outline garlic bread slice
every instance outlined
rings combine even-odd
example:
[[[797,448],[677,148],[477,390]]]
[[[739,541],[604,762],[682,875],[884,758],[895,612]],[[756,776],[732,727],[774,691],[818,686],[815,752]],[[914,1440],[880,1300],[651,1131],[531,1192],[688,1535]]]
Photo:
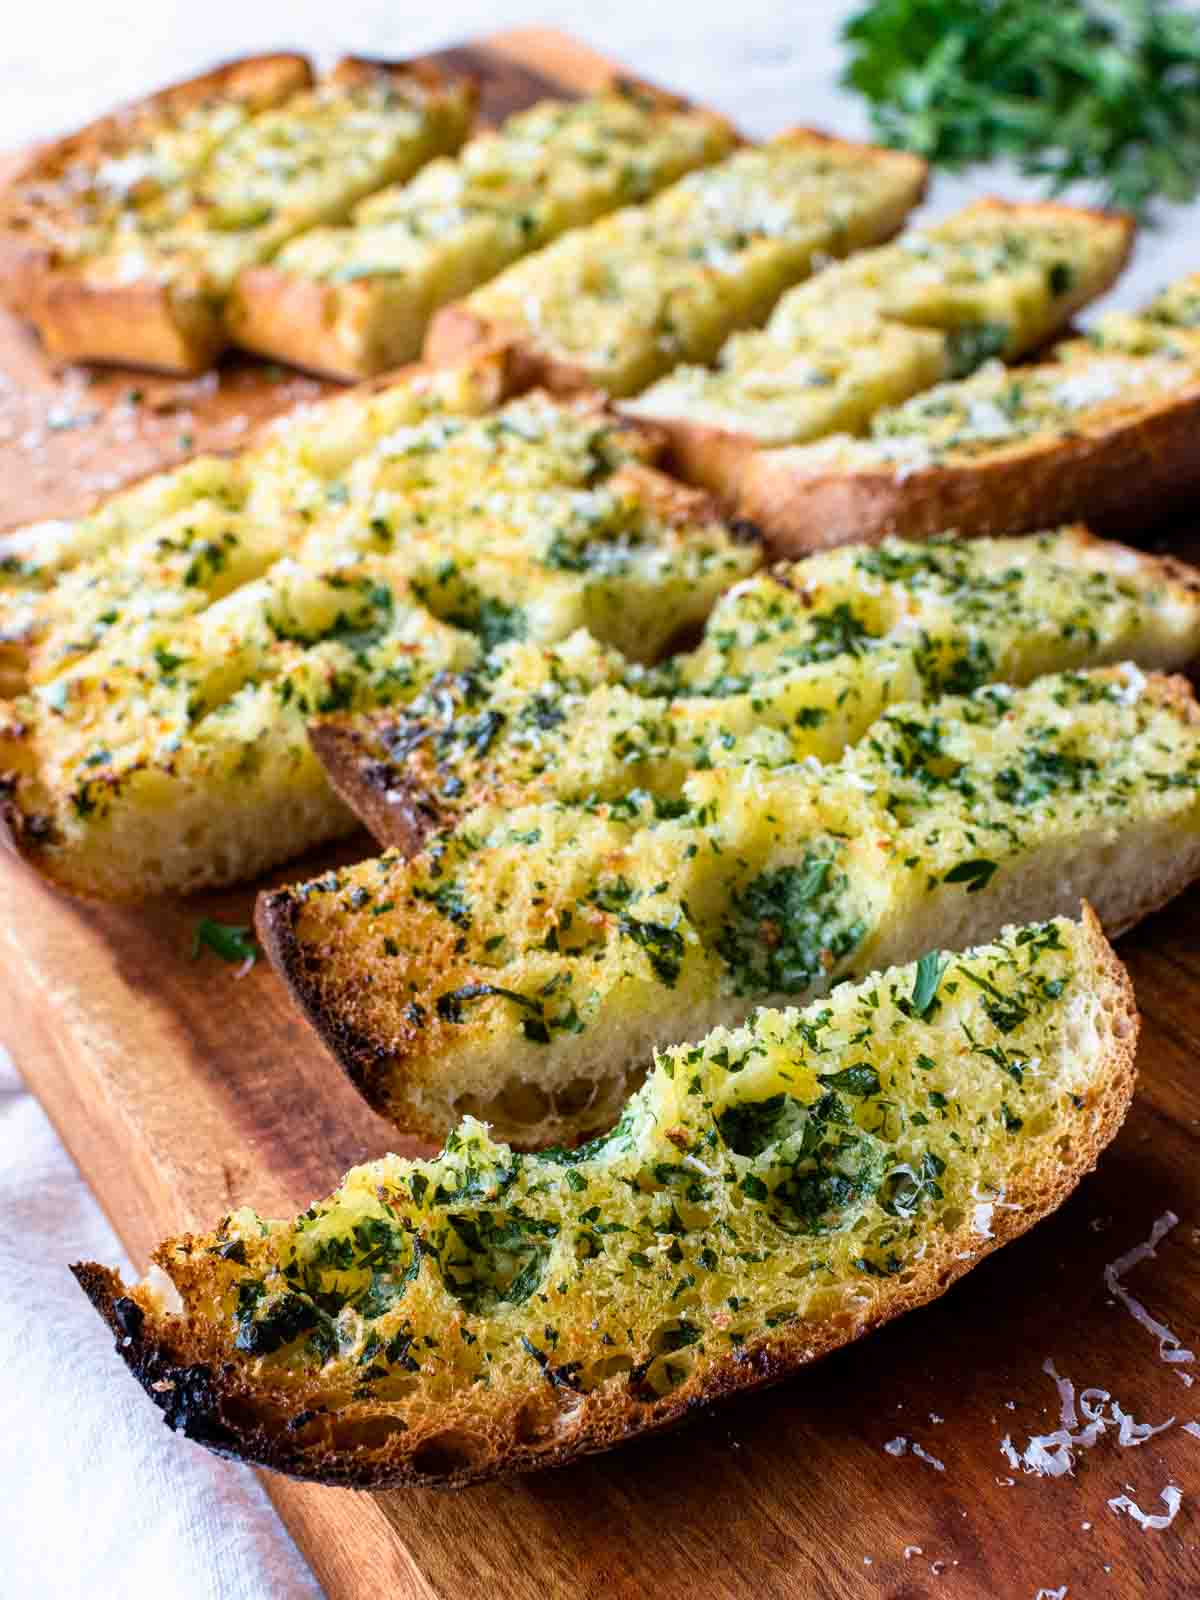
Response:
[[[762,320],[783,291],[810,274],[821,255],[840,256],[893,235],[924,190],[927,169],[914,156],[847,143],[801,128],[688,176],[650,201],[570,232],[434,317],[426,347],[427,358],[438,360],[495,337],[517,338],[544,382],[554,389],[601,388],[613,395],[630,395],[681,361],[708,361],[730,332]]]
[[[580,1148],[521,1156],[467,1118],[430,1161],[387,1156],[348,1172],[339,1189],[291,1221],[236,1210],[212,1231],[163,1242],[147,1279],[127,1287],[113,1270],[87,1263],[72,1270],[116,1337],[118,1352],[174,1429],[218,1452],[304,1478],[362,1487],[459,1484],[567,1461],[681,1419],[701,1403],[775,1380],[940,1294],[974,1264],[1059,1206],[1118,1131],[1132,1096],[1138,1019],[1130,981],[1086,906],[1082,918],[1007,929],[993,943],[846,983],[806,1010],[760,1011],[752,1023],[664,1051],[610,1133]]]
[[[719,520],[707,496],[669,480],[651,466],[657,441],[586,398],[565,404],[535,393],[471,418],[430,407],[420,387],[408,420],[324,481],[308,454],[296,472],[250,471],[238,505],[196,500],[65,575],[40,598],[28,693],[15,701],[0,733],[8,827],[27,858],[56,882],[78,893],[125,900],[244,879],[354,825],[330,788],[304,734],[314,714],[402,703],[447,673],[482,667],[491,651],[510,638],[551,642],[583,627],[636,660],[661,655],[679,629],[700,624],[720,592],[759,564],[758,549]],[[341,447],[325,442],[327,466]]]
[[[1166,901],[1200,873],[1200,717],[1186,682],[1125,666],[1043,677],[1024,689],[992,684],[968,696],[892,706],[837,761],[763,765],[752,734],[739,764],[691,774],[677,803],[664,807],[643,791],[604,804],[483,804],[407,859],[396,852],[260,898],[258,924],[268,953],[319,1034],[373,1106],[407,1130],[440,1137],[467,1111],[521,1146],[563,1141],[609,1125],[652,1053],[710,1026],[737,1024],[758,1006],[807,1001],[845,978],[915,956],[933,944],[959,948],[991,935],[1007,919],[1058,915],[1086,896],[1114,935]]]
[[[407,185],[391,185],[359,203],[346,224],[311,229],[289,242],[271,264],[247,269],[238,276],[228,314],[235,338],[243,346],[340,377],[365,377],[417,358],[432,314],[563,233],[624,205],[643,202],[692,169],[719,160],[738,142],[725,120],[642,84],[621,78],[602,93],[580,101],[543,101],[472,139],[456,157],[433,161]]]
[[[689,479],[735,501],[742,473],[754,450],[809,441],[831,433],[859,434],[867,428],[874,413],[950,377],[963,377],[991,356],[1020,357],[1065,327],[1073,313],[1112,284],[1128,256],[1133,234],[1129,220],[1052,204],[1011,205],[990,199],[971,205],[941,224],[907,231],[897,241],[831,266],[783,296],[763,330],[735,335],[723,346],[713,368],[684,365],[624,406],[628,414],[654,421],[669,430],[676,467]]]
[[[121,211],[115,223],[73,257],[37,276],[27,309],[49,352],[59,359],[109,361],[191,373],[207,367],[229,338],[222,310],[240,269],[270,259],[290,237],[315,225],[342,219],[360,198],[386,184],[412,175],[427,159],[457,148],[465,138],[475,96],[468,83],[449,83],[436,71],[420,64],[392,64],[347,58],[326,79],[249,118],[217,143],[199,169],[135,212]]]
[[[102,501],[91,513],[68,521],[41,522],[0,534],[0,687],[8,698],[19,693],[29,675],[52,673],[62,654],[50,639],[60,618],[76,654],[118,621],[125,601],[135,595],[143,619],[153,605],[152,595],[171,589],[175,611],[201,604],[214,579],[226,590],[241,573],[260,571],[349,493],[343,480],[353,461],[376,450],[382,440],[441,414],[476,415],[491,409],[520,385],[511,349],[497,348],[445,369],[413,368],[342,395],[298,408],[260,430],[244,451],[229,457],[201,456],[146,479]]]
[[[166,193],[195,176],[219,144],[253,116],[312,86],[310,61],[301,55],[277,54],[235,60],[125,106],[70,135],[42,144],[19,166],[0,192],[0,299],[18,315],[27,316],[38,285],[48,272],[79,259],[103,244],[115,226],[134,224],[141,211],[152,210]]]
[[[514,642],[499,649],[486,670],[440,680],[406,705],[318,719],[308,734],[336,789],[384,846],[415,852],[423,838],[484,804],[619,802],[633,790],[647,791],[660,807],[677,803],[690,771],[745,761],[748,746],[772,761],[833,760],[893,702],[969,691],[987,682],[1025,683],[1046,672],[1131,659],[1146,669],[1179,670],[1200,654],[1200,579],[1182,564],[1100,541],[1077,527],[1022,538],[849,546],[747,578],[717,600],[696,648],[648,669],[635,668],[582,632],[550,646]]]
[[[1200,417],[1200,365],[1165,352],[1140,357],[1100,352],[1023,368],[990,363],[962,382],[941,385],[873,416],[866,437],[835,435],[807,445],[755,451],[739,478],[738,511],[759,522],[778,551],[792,553],[885,536],[922,537],[951,527],[965,536],[1014,532],[1076,517],[1106,531],[1144,525],[1147,514],[1162,517],[1200,483],[1200,459],[1194,446]]]

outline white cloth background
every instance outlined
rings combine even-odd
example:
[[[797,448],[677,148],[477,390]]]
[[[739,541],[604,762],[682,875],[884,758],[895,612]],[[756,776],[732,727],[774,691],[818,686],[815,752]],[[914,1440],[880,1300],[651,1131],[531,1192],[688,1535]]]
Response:
[[[120,1246],[47,1121],[0,1050],[0,1550],[0,1594],[7,1600],[138,1600],[151,1595],[178,1600],[309,1600],[320,1592],[253,1475],[172,1437],[117,1363],[108,1336],[64,1270],[70,1259],[123,1260]],[[451,0],[420,8],[374,0],[121,0],[14,0],[6,15],[0,74],[0,149],[68,128],[120,101],[227,56],[294,45],[328,58],[341,51],[404,55],[534,20],[571,29],[644,74],[724,110],[750,133],[764,135],[792,123],[814,123],[855,138],[869,131],[861,105],[835,86],[842,57],[836,30],[851,7],[829,0],[780,6],[777,0],[618,0],[603,7],[565,0],[532,11],[518,0]],[[1200,206],[1174,212],[1160,231],[1142,238],[1135,263],[1107,304],[1134,305],[1168,279],[1200,266]],[[976,193],[1033,194],[1037,189],[1004,171],[936,178],[925,215],[942,216]]]

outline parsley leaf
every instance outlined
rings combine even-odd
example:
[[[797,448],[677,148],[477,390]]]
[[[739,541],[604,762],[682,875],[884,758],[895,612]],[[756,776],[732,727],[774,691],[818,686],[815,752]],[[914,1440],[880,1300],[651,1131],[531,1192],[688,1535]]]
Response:
[[[973,859],[959,863],[945,874],[943,881],[947,883],[966,883],[968,893],[974,893],[986,888],[997,868],[997,862],[985,859]]]
[[[206,918],[201,918],[195,926],[191,954],[193,960],[198,958],[203,948],[207,948],[229,963],[254,963],[258,955],[258,948],[251,927],[225,924]]]
[[[944,961],[938,952],[934,951],[922,955],[918,962],[912,997],[912,1007],[917,1016],[924,1018],[932,1005],[943,975],[949,963],[948,957]]]
[[[1098,184],[1104,203],[1146,215],[1156,197],[1184,203],[1200,192],[1200,18],[1192,9],[1163,0],[1058,0],[1051,6],[1040,0],[871,0],[845,26],[852,59],[843,80],[869,100],[874,128],[885,143],[910,150],[953,168],[1007,156],[1025,173],[1045,177],[1054,193],[1080,178]]]

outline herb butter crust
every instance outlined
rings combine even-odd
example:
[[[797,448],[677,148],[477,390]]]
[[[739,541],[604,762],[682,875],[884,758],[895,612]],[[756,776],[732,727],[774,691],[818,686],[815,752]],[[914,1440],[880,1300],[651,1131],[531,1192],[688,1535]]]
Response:
[[[313,714],[403,701],[440,672],[484,662],[499,638],[554,639],[588,627],[634,659],[659,656],[682,629],[698,625],[728,583],[759,565],[758,549],[718,519],[709,497],[653,469],[661,441],[585,396],[564,404],[532,391],[492,409],[521,366],[496,350],[459,368],[421,368],[278,425],[264,444],[238,458],[201,458],[113,501],[114,516],[67,526],[62,539],[78,559],[33,592],[33,636],[27,641],[29,690],[0,719],[4,816],[17,847],[45,876],[81,895],[128,900],[253,877],[293,853],[353,829],[353,818],[330,789],[304,731]]]
[[[966,652],[1006,661],[1000,677],[1024,683],[1041,671],[1127,659],[1161,672],[1187,669],[1200,648],[1200,572],[1177,559],[1098,539],[1079,524],[1052,533],[956,546],[944,540],[922,545],[891,540],[881,551],[852,547],[764,570],[727,593],[709,613],[698,648],[663,664],[678,692],[690,686],[694,706],[711,693],[728,713],[721,731],[742,730],[730,682],[737,677],[759,724],[796,719],[794,706],[780,713],[770,695],[771,678],[796,670],[805,621],[815,633],[809,647],[820,660],[822,630],[831,638],[842,625],[846,651],[857,652],[860,674],[840,695],[846,732],[869,723],[871,653],[889,643],[889,632],[855,627],[862,599],[845,601],[847,586],[878,586],[882,571],[895,574],[881,589],[901,626],[891,639],[916,662],[937,637],[950,660],[929,659],[924,687],[932,693],[960,668],[952,663]],[[482,750],[468,721],[459,738],[470,754],[459,761],[439,748],[464,718],[470,685],[445,685],[437,705],[316,718],[307,735],[338,794],[384,848],[415,856],[427,839],[491,797],[510,805],[537,798],[567,798],[564,774],[580,744],[572,733],[552,747],[556,728],[523,733],[535,755],[525,772],[502,756],[516,724],[554,723],[561,730],[581,727],[588,704],[584,684],[619,681],[621,666],[549,652],[550,682],[528,681],[524,704],[498,703],[495,691],[482,703]],[[654,718],[665,744],[682,745],[688,707],[678,697],[644,693],[611,718],[607,737],[636,736]],[[1100,605],[1103,593],[1141,597],[1143,633],[1122,632]],[[810,706],[799,718],[827,731],[795,740],[793,757],[833,755],[828,711]],[[922,610],[920,581],[937,574],[958,597],[958,611]],[[1057,650],[1023,659],[1018,642],[1023,634],[1062,629]],[[1155,637],[1156,595],[1179,620],[1179,630]],[[1081,649],[1076,623],[1085,611],[1094,643]],[[547,700],[573,668],[580,688]],[[738,647],[741,636],[752,638],[753,667]],[[597,799],[614,797],[596,785],[593,765],[590,790]],[[894,681],[878,702],[906,694]],[[907,561],[914,571],[907,584],[901,575]],[[634,768],[645,787],[645,768]]]
[[[318,1482],[363,1488],[453,1486],[562,1463],[682,1421],[709,1403],[777,1381],[892,1319],[937,1298],[983,1256],[1014,1239],[1061,1204],[1118,1131],[1132,1097],[1138,1017],[1129,978],[1085,905],[1081,921],[1008,931],[999,944],[940,963],[886,973],[842,995],[838,1016],[861,994],[888,989],[887,1014],[909,1006],[909,1037],[893,1050],[898,1069],[938,1073],[953,1025],[939,1031],[929,975],[959,1016],[970,1015],[975,1053],[995,1057],[1019,1077],[1026,1025],[1002,1033],[987,1017],[987,994],[957,998],[967,962],[997,978],[996,960],[1067,962],[1062,973],[1038,988],[1051,1039],[1039,1056],[1039,1078],[1049,1057],[1057,1088],[1034,1121],[1024,1121],[1005,1103],[964,1172],[928,1154],[880,1179],[887,1151],[872,1180],[844,1153],[842,1184],[819,1189],[822,1219],[780,1234],[769,1266],[741,1265],[704,1244],[691,1271],[696,1242],[672,1203],[660,1265],[592,1230],[589,1155],[529,1158],[552,1184],[574,1174],[552,1235],[517,1205],[512,1211],[528,1270],[567,1232],[609,1261],[613,1250],[643,1295],[616,1341],[597,1336],[586,1250],[574,1281],[540,1295],[508,1275],[480,1301],[450,1257],[464,1238],[476,1263],[480,1229],[461,1214],[438,1232],[452,1195],[435,1204],[401,1249],[411,1253],[389,1330],[407,1291],[442,1295],[429,1281],[451,1282],[456,1305],[439,1313],[436,1338],[424,1339],[420,1310],[389,1341],[343,1322],[349,1356],[335,1356],[331,1333],[317,1354],[272,1366],[271,1355],[316,1323],[299,1294],[272,1300],[262,1286],[238,1294],[235,1318],[212,1308],[233,1305],[231,1280],[254,1251],[255,1220],[235,1213],[213,1237],[170,1241],[155,1254],[197,1310],[178,1316],[149,1284],[128,1289],[110,1268],[82,1263],[71,1270],[115,1335],[118,1352],[173,1428],[220,1454]],[[745,1197],[730,1214],[738,1227],[775,1229],[783,1186],[771,1193],[737,1151],[758,1149],[794,1102],[782,1094],[712,1118],[700,1170]],[[873,1101],[891,1083],[865,1063],[817,1079],[836,1086],[805,1113],[821,1149],[874,1146],[862,1131]],[[659,1093],[671,1105],[676,1076],[698,1061],[706,1085],[723,1081],[710,1065],[765,1039],[828,1025],[813,1007],[802,1013],[764,1014],[754,1027],[669,1054],[638,1099]],[[413,1179],[413,1165],[385,1157],[362,1180],[394,1218]],[[517,1158],[467,1124],[459,1146],[500,1164],[479,1180],[511,1184]],[[793,1255],[804,1284],[815,1229],[830,1260],[813,1268],[823,1284],[808,1291],[786,1277]],[[470,1381],[470,1352],[481,1340],[497,1354],[493,1382]],[[838,1230],[865,1213],[882,1223],[853,1247]],[[642,1123],[625,1141],[651,1160],[660,1147]],[[646,1184],[667,1192],[687,1168],[667,1162]],[[387,1253],[387,1225],[344,1247]],[[679,1125],[665,1153],[686,1151],[701,1122]],[[808,1313],[780,1304],[777,1317],[762,1315],[786,1284]],[[688,1270],[682,1302],[667,1296],[675,1262]],[[899,1108],[909,1118],[926,1099],[913,1087]],[[429,1350],[448,1342],[453,1376]],[[394,1399],[372,1395],[371,1383],[392,1384]],[[737,1295],[759,1291],[750,1314]],[[910,1020],[919,999],[927,1014]]]
[[[485,800],[406,861],[397,851],[260,898],[257,921],[267,954],[319,1035],[371,1106],[406,1131],[436,1138],[469,1113],[521,1149],[568,1141],[609,1125],[654,1053],[711,1026],[739,1024],[758,1007],[808,1002],[853,975],[910,960],[927,947],[964,948],[987,936],[1006,919],[1051,917],[1088,897],[1114,936],[1181,891],[1200,871],[1200,751],[1196,707],[1185,681],[1124,667],[1041,677],[1030,689],[988,685],[969,697],[893,704],[837,761],[764,768],[753,761],[691,773],[678,796],[642,792],[623,802]]]

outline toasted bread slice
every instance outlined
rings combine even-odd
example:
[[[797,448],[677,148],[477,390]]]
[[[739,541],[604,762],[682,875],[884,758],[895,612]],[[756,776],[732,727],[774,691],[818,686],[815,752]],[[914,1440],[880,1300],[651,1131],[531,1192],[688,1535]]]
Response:
[[[834,436],[809,445],[755,452],[739,479],[739,512],[759,522],[776,551],[789,554],[896,534],[919,538],[950,527],[965,536],[1015,532],[1075,517],[1110,532],[1144,524],[1148,510],[1161,517],[1200,483],[1200,456],[1195,448],[1200,419],[1200,366],[1165,354],[1141,357],[1100,353],[1020,368],[990,364],[960,383],[939,386],[873,418],[868,438]]]
[[[157,205],[168,190],[195,177],[220,143],[252,116],[312,86],[312,67],[305,56],[278,53],[232,61],[124,107],[68,136],[42,144],[23,162],[0,193],[0,300],[19,315],[29,316],[38,286],[49,272],[79,258],[107,238],[113,226]]]
[[[428,159],[458,147],[466,133],[474,100],[469,84],[446,82],[437,71],[420,64],[392,64],[347,58],[322,83],[248,119],[216,144],[201,168],[131,215],[126,209],[75,255],[38,275],[26,308],[51,354],[62,359],[112,361],[183,372],[204,370],[228,339],[222,307],[240,269],[268,259],[293,235],[314,225],[342,219],[358,199],[384,184],[409,176]]]
[[[496,336],[522,340],[545,385],[556,390],[598,387],[614,395],[630,395],[679,362],[709,360],[730,332],[763,319],[782,292],[810,274],[818,256],[841,255],[892,236],[924,192],[926,166],[912,156],[844,142],[801,128],[685,178],[644,207],[632,207],[567,234],[435,317],[425,348],[428,359],[443,359]]]
[[[946,332],[952,376],[966,376],[990,357],[1013,360],[1037,349],[1062,330],[1072,316],[1112,286],[1129,259],[1135,227],[1128,216],[1049,202],[1011,202],[987,196],[939,223],[912,229],[891,244],[833,265],[781,299],[767,326],[782,340],[837,317],[844,306],[870,309],[877,318]]]
[[[249,546],[258,567],[281,553],[314,520],[349,495],[344,477],[354,460],[372,454],[386,437],[438,414],[479,415],[524,386],[524,376],[511,348],[498,348],[456,366],[433,370],[416,367],[293,411],[260,429],[237,455],[195,457],[176,468],[153,475],[104,500],[89,514],[70,521],[43,522],[0,534],[0,662],[10,697],[24,688],[37,647],[57,613],[65,616],[78,645],[102,618],[132,593],[144,598],[174,581],[193,604],[204,600],[215,577],[227,588],[232,578],[230,553]],[[75,600],[56,607],[55,592],[73,586]],[[50,672],[58,652],[48,648]]]
[[[1132,1097],[1138,1018],[1130,981],[1086,906],[1081,919],[1006,930],[994,944],[887,971],[803,1011],[761,1011],[750,1025],[665,1052],[611,1134],[579,1149],[521,1157],[468,1119],[432,1161],[386,1157],[349,1172],[338,1190],[293,1221],[264,1221],[248,1208],[227,1216],[213,1232],[165,1241],[146,1280],[132,1286],[94,1263],[72,1269],[116,1337],[117,1350],[174,1429],[220,1453],[321,1482],[368,1487],[450,1485],[564,1462],[682,1419],[699,1404],[778,1379],[942,1292],[972,1265],[1058,1207],[1118,1131]]]
[[[1200,873],[1200,716],[1185,682],[1126,667],[1044,677],[1028,688],[987,687],[968,697],[892,707],[835,764],[743,765],[694,773],[665,817],[647,794],[606,805],[483,805],[408,861],[395,853],[259,899],[259,929],[270,957],[332,1052],[375,1108],[409,1131],[442,1137],[462,1113],[480,1116],[511,1142],[532,1147],[608,1126],[652,1052],[717,1024],[736,1024],[760,1005],[805,1001],[850,975],[913,957],[934,943],[959,948],[990,934],[1006,920],[1057,914],[1086,894],[1113,934],[1159,905]]]
[[[1110,286],[1128,257],[1133,230],[1128,219],[1051,204],[1013,205],[986,199],[933,227],[911,230],[895,242],[832,266],[783,296],[763,331],[736,335],[725,344],[713,369],[682,366],[625,406],[627,414],[652,420],[669,430],[675,464],[684,476],[735,502],[744,468],[757,449],[809,441],[833,432],[859,434],[878,409],[904,400],[944,378],[964,376],[991,356],[1021,356],[1063,329],[1076,310]]]
[[[339,377],[366,377],[417,358],[433,312],[568,230],[624,205],[645,201],[689,171],[722,158],[738,141],[734,130],[721,118],[648,86],[621,78],[601,94],[578,102],[544,101],[509,118],[498,130],[478,134],[455,159],[436,160],[408,185],[387,188],[359,203],[347,225],[312,229],[289,243],[272,264],[248,269],[238,278],[228,317],[239,345]]]
[[[1077,526],[1027,538],[847,547],[746,579],[717,601],[698,647],[646,673],[581,633],[551,647],[511,643],[496,653],[485,678],[471,673],[439,683],[404,706],[318,719],[308,733],[334,787],[383,845],[412,855],[429,834],[452,826],[484,804],[622,802],[633,788],[651,794],[659,808],[677,804],[690,771],[744,762],[749,751],[770,762],[835,759],[893,702],[973,689],[989,681],[1023,684],[1043,673],[1130,659],[1145,669],[1177,670],[1200,656],[1200,578],[1188,568],[1096,539]]]
[[[17,702],[0,738],[0,771],[9,768],[7,819],[21,849],[44,873],[75,892],[125,900],[246,878],[352,825],[304,738],[314,713],[405,701],[441,673],[480,665],[496,644],[519,636],[549,642],[584,627],[636,658],[660,655],[678,629],[699,624],[722,589],[757,566],[760,553],[719,521],[708,498],[665,477],[650,466],[658,441],[607,413],[595,398],[563,403],[535,393],[475,419],[435,408],[441,374],[412,389],[412,415],[331,481],[295,469],[294,452],[272,473],[260,463],[241,487],[156,521],[105,558],[76,567],[41,599],[29,694]]]

